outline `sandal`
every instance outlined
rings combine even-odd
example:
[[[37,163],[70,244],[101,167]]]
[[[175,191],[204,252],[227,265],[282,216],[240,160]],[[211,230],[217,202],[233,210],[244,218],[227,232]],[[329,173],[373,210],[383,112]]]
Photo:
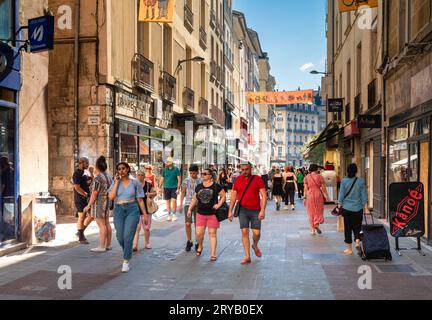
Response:
[[[241,265],[247,265],[251,263],[252,262],[250,258],[248,259],[244,258],[246,259],[244,259],[241,261]]]
[[[212,256],[210,259],[211,262],[213,262],[217,261],[217,257],[216,256]]]
[[[259,258],[263,257],[262,256],[262,253],[258,247],[256,247],[252,246],[253,251],[254,249],[255,255]]]
[[[196,252],[196,256],[199,257],[202,255],[203,250],[202,248],[200,252],[197,248]]]

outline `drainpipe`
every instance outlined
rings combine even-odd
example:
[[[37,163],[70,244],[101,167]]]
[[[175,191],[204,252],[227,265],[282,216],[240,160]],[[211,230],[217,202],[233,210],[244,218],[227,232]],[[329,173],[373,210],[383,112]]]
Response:
[[[80,51],[79,48],[80,42],[79,44],[80,36],[80,0],[76,0],[75,5],[76,14],[75,17],[75,31],[74,54],[74,71],[75,75],[74,88],[74,143],[73,141],[74,147],[74,155],[75,167],[78,166],[80,154],[79,153],[79,92],[79,55]]]

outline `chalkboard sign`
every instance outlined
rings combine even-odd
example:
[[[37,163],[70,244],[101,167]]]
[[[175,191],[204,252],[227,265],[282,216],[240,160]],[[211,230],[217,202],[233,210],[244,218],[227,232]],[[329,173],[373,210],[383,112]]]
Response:
[[[418,238],[423,236],[425,232],[425,228],[424,219],[425,215],[424,211],[424,185],[419,182],[412,182],[408,183],[394,183],[390,185],[389,190],[390,227],[392,236],[397,238],[402,237],[409,237]]]

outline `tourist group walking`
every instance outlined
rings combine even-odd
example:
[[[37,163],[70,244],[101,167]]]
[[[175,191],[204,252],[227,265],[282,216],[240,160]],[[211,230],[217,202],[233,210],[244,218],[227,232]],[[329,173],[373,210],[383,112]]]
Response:
[[[141,170],[134,172],[128,162],[121,162],[116,165],[114,173],[109,173],[106,159],[101,155],[92,167],[88,158],[82,157],[79,161],[79,165],[73,176],[75,204],[77,213],[77,237],[81,244],[89,244],[85,236],[85,231],[92,221],[96,221],[99,231],[99,245],[90,251],[100,253],[112,250],[112,238],[113,230],[110,223],[110,216],[112,212],[117,241],[123,252],[122,272],[129,272],[133,253],[139,251],[141,233],[143,237],[142,249],[152,250],[151,233],[153,215],[158,213],[159,208],[156,199],[162,195],[166,205],[166,221],[172,223],[183,215],[185,235],[185,252],[191,252],[193,248],[196,256],[201,257],[206,251],[209,255],[212,263],[218,261],[218,232],[223,221],[234,222],[234,218],[238,218],[239,232],[243,247],[244,257],[239,261],[243,266],[252,263],[253,255],[260,259],[263,255],[260,246],[263,222],[266,218],[266,208],[269,200],[274,200],[276,212],[280,212],[282,208],[288,213],[296,210],[296,203],[302,200],[306,210],[311,236],[323,235],[321,227],[324,223],[325,204],[328,198],[326,185],[318,165],[313,164],[308,168],[281,167],[273,166],[268,172],[264,167],[260,170],[249,163],[245,163],[217,170],[214,165],[204,168],[194,164],[182,169],[189,173],[183,180],[182,172],[170,156],[166,159],[164,168],[157,174],[153,173],[154,168],[149,164],[144,165]],[[357,176],[357,165],[351,164],[347,169],[347,176],[342,180],[336,212],[343,214],[346,250],[344,254],[352,254],[353,235],[357,250],[360,250],[361,237],[360,232],[364,213],[369,214],[366,185],[364,180]],[[204,245],[206,234],[209,240],[209,248]]]

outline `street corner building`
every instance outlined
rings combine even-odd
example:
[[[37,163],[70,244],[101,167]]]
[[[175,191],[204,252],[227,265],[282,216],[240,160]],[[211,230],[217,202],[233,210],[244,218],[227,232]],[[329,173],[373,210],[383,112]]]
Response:
[[[322,80],[323,96],[328,107],[327,120],[328,125],[318,138],[314,145],[324,143],[326,147],[324,162],[335,166],[339,179],[343,177],[349,164],[353,162],[359,164],[359,171],[365,179],[369,194],[369,204],[378,218],[389,219],[389,188],[392,183],[403,182],[422,182],[425,187],[425,220],[426,232],[423,240],[431,241],[431,233],[431,152],[432,78],[432,1],[428,0],[415,1],[390,0],[381,0],[365,10],[357,11],[349,8],[343,12],[338,8],[338,1],[328,0],[327,39],[327,62],[328,70]]]
[[[244,161],[270,167],[270,153],[275,153],[274,124],[275,114],[273,105],[248,105],[246,92],[274,90],[276,82],[270,71],[269,55],[261,48],[258,33],[248,28],[244,14],[232,10],[232,0],[155,1],[153,8],[147,1],[77,0],[7,0],[0,3],[0,106],[1,136],[0,147],[2,187],[0,245],[7,245],[11,242],[34,243],[35,239],[35,198],[52,197],[55,201],[55,216],[71,216],[75,214],[72,177],[80,157],[87,156],[92,165],[101,154],[107,157],[111,174],[116,162],[123,161],[129,163],[134,173],[148,164],[153,165],[155,174],[159,175],[167,158],[171,156],[186,176],[189,164],[194,163],[203,168],[211,164],[218,169],[228,163],[234,165]],[[28,30],[29,20],[44,17],[53,22],[52,44],[37,52],[29,45],[31,38],[45,38],[40,29],[30,34]]]
[[[32,18],[45,15],[46,1],[14,0],[0,1],[0,133],[1,190],[0,213],[0,246],[15,242],[19,239],[24,242],[29,240],[32,226],[31,204],[34,197],[41,192],[45,193],[49,191],[48,166],[49,161],[48,80],[49,56],[48,52],[29,53],[26,46],[27,32],[22,27],[28,26],[28,20]]]

